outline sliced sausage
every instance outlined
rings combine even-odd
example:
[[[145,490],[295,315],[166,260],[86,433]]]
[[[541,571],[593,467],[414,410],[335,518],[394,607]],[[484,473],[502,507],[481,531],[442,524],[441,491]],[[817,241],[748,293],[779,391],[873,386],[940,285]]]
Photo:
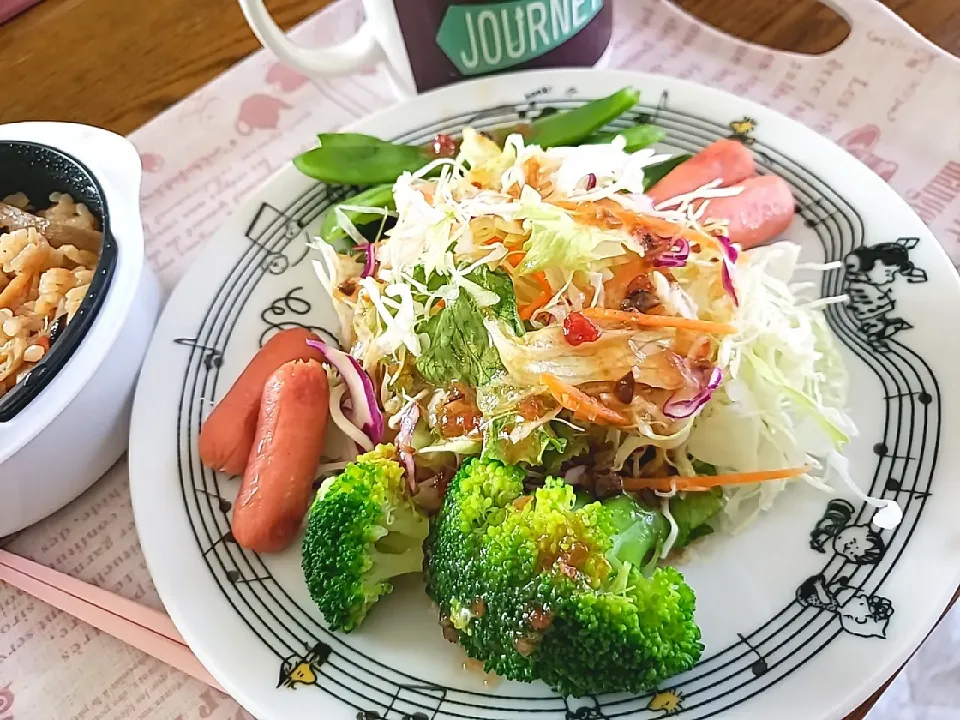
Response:
[[[647,193],[655,205],[671,198],[691,192],[717,179],[722,181],[721,186],[735,184],[756,174],[754,158],[751,150],[738,140],[722,139],[715,142],[670,172]]]
[[[326,371],[318,362],[293,361],[285,364],[270,376],[263,391],[255,438],[234,509],[232,524],[233,535],[240,546],[258,552],[276,552],[286,549],[296,536],[309,506],[315,474],[321,458],[329,408],[329,389]]]
[[[313,359],[322,362],[322,353],[307,345],[306,341],[320,339],[313,333],[303,328],[293,328],[279,332],[260,349],[204,423],[199,436],[199,453],[201,461],[207,467],[234,475],[240,475],[244,472],[254,440],[260,403],[266,381],[274,371],[289,361]]]
[[[702,222],[711,219],[729,220],[728,238],[733,242],[740,244],[743,249],[748,249],[777,238],[789,227],[796,213],[796,202],[786,181],[776,176],[761,176],[748,179],[736,184],[744,190],[737,196],[710,199]]]

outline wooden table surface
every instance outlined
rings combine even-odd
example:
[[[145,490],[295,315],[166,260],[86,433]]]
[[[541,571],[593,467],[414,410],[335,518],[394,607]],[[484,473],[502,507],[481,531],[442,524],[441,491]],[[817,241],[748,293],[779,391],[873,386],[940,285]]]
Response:
[[[110,0],[45,0],[40,4],[0,27],[0,123],[30,120],[74,121],[100,126],[122,134],[128,134],[259,47],[234,0],[153,0],[142,2]],[[736,0],[676,0],[684,9],[731,34],[779,49],[816,54],[832,49],[846,37],[849,28],[841,17],[815,0]],[[886,4],[936,44],[960,57],[960,0],[885,0]],[[331,0],[267,0],[279,24],[287,28],[328,4]],[[886,688],[882,688],[847,720],[861,720]]]
[[[123,134],[129,133],[259,47],[245,22],[235,0],[149,0],[142,2],[107,0],[46,0],[0,28],[0,89],[0,122],[46,119],[74,121],[101,126]],[[678,0],[678,4],[706,21],[733,34],[771,47],[818,54],[838,45],[847,35],[847,25],[836,13],[813,0]],[[933,41],[960,57],[960,0],[886,0],[887,4]],[[267,0],[279,24],[287,28],[327,4],[331,0]]]

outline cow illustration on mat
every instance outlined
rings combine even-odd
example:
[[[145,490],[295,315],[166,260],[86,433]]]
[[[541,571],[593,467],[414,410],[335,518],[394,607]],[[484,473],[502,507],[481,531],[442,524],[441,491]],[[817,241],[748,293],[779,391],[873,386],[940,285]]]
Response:
[[[850,299],[849,306],[858,327],[876,350],[889,350],[888,340],[896,334],[913,326],[903,318],[892,316],[897,307],[892,287],[897,277],[905,277],[909,283],[926,283],[927,275],[923,269],[916,267],[910,258],[909,251],[918,245],[919,237],[903,237],[893,242],[859,247],[850,252],[845,259],[844,289]]]

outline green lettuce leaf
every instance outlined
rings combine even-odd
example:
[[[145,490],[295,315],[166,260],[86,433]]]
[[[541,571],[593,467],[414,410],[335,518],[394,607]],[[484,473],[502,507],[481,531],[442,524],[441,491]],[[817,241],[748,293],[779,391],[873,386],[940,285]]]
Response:
[[[469,279],[500,297],[500,302],[488,308],[480,308],[467,291],[461,291],[456,300],[419,325],[416,332],[427,336],[428,342],[416,363],[417,370],[424,380],[438,387],[445,387],[458,380],[476,389],[490,381],[503,367],[498,352],[492,344],[483,323],[484,318],[491,315],[521,331],[523,327],[518,315],[512,279],[505,273],[481,267],[467,275]]]
[[[492,311],[495,316],[511,327],[518,336],[524,334],[525,329],[518,313],[515,292],[512,279],[506,272],[499,270],[490,270],[484,266],[481,267],[468,274],[467,278],[500,297],[500,302],[488,309]]]
[[[713,476],[717,476],[717,468],[713,465],[699,460],[695,458],[691,458],[691,463],[695,472],[699,475]]]
[[[551,429],[556,435],[556,440],[544,450],[542,461],[545,471],[550,474],[558,473],[562,464],[585,453],[590,449],[586,434],[561,423],[551,423]],[[560,445],[557,441],[564,441]]]
[[[490,342],[488,334],[483,324],[483,314],[473,299],[465,292],[461,292],[456,301],[448,305],[435,315],[420,324],[417,332],[428,337],[429,341],[416,362],[417,371],[428,382],[439,387],[446,387],[457,380],[475,388],[489,381],[502,367],[499,355]]]
[[[508,438],[508,434],[516,428],[516,420],[512,415],[495,419],[487,423],[485,431],[483,458],[497,460],[509,464],[524,464],[534,467],[542,468],[548,475],[558,473],[562,464],[567,460],[580,454],[587,449],[586,441],[575,435],[572,430],[560,424],[555,428],[549,423],[538,427],[521,440],[515,443]]]
[[[586,269],[594,257],[594,249],[597,243],[597,239],[591,229],[577,224],[569,215],[559,208],[541,202],[531,203],[524,203],[522,214],[530,230],[530,237],[523,246],[526,254],[519,268],[521,273],[531,273],[549,267],[554,267],[573,272]]]
[[[678,496],[670,501],[670,510],[678,527],[678,534],[674,547],[678,549],[687,546],[695,540],[712,533],[713,529],[709,522],[723,507],[723,494],[721,488],[714,488],[709,491],[701,492],[688,492],[682,497]]]
[[[520,216],[531,235],[523,247],[526,254],[518,269],[522,273],[530,273],[548,268],[556,268],[568,273],[589,270],[592,263],[609,259],[625,252],[619,238],[614,234],[595,227],[579,224],[567,213],[559,207],[542,201],[537,193],[524,191],[521,195],[521,207]]]

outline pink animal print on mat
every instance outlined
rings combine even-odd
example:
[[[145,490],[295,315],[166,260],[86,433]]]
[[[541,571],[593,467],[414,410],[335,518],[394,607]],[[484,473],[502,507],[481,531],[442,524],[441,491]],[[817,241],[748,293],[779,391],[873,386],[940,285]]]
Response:
[[[880,138],[881,130],[875,125],[869,124],[849,132],[838,140],[837,144],[869,167],[888,183],[899,168],[898,163],[880,158],[873,153],[873,149],[877,144]]]
[[[274,63],[268,70],[265,78],[267,83],[273,86],[278,90],[285,93],[292,92],[298,89],[308,82],[308,78],[300,73],[280,63]]]
[[[284,101],[269,95],[258,93],[248,97],[241,103],[235,125],[235,129],[242,135],[250,135],[255,129],[276,129],[278,125],[281,111],[293,107]]]
[[[163,157],[155,153],[141,153],[140,157],[142,166],[144,171],[150,173],[155,173],[161,171],[164,165],[164,161]]]
[[[12,710],[15,697],[9,684],[0,689],[0,720],[14,720],[14,715],[12,714]]]

